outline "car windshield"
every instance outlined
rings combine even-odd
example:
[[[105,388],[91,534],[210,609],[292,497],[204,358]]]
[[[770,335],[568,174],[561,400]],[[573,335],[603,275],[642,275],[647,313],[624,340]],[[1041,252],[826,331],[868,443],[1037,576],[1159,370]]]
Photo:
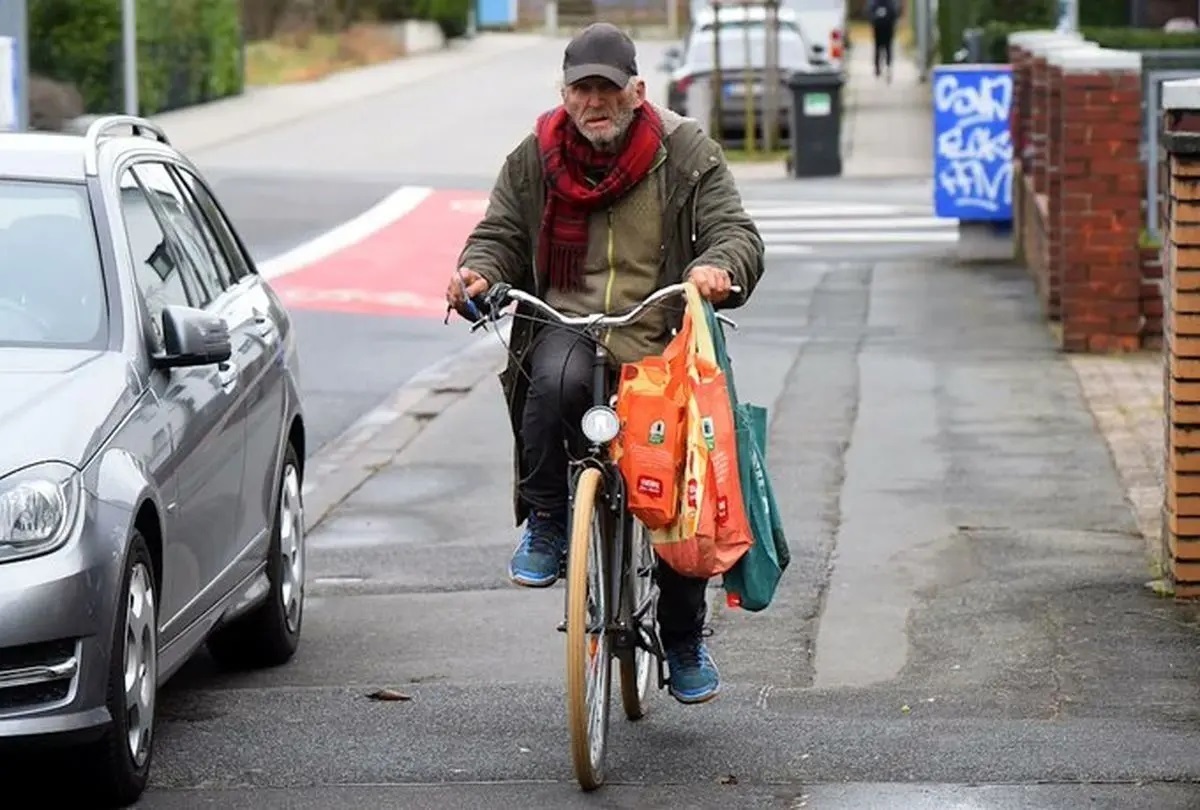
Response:
[[[720,37],[721,43],[720,52],[722,70],[763,69],[767,65],[765,28],[750,26],[747,46],[746,28],[727,28],[723,24]],[[788,70],[802,69],[810,65],[804,41],[798,32],[788,27],[781,27],[778,39],[778,63],[781,68]],[[694,34],[688,50],[687,65],[693,73],[713,70],[713,34],[710,30]]]
[[[102,347],[107,337],[107,304],[99,255],[87,191],[81,184],[0,180],[0,347],[20,346],[78,348]]]

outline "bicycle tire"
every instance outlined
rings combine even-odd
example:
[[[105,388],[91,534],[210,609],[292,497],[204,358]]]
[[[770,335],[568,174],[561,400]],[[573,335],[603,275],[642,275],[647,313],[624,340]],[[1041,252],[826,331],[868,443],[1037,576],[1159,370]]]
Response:
[[[649,690],[649,684],[655,673],[655,659],[652,653],[640,647],[635,649],[631,658],[619,660],[620,687],[623,707],[627,719],[635,722],[646,715],[646,696]],[[640,598],[637,587],[644,579],[648,588],[653,586],[649,577],[638,577],[638,569],[643,563],[641,556],[642,547],[649,549],[650,542],[648,534],[642,525],[635,519],[629,519],[631,531],[626,544],[628,558],[624,597],[623,618],[631,624]]]
[[[597,498],[602,486],[602,476],[599,470],[590,467],[581,473],[575,489],[567,570],[567,711],[574,768],[577,780],[584,791],[594,790],[603,784],[611,685],[611,637],[603,628],[608,618],[603,608],[608,592],[606,572],[605,544],[594,528]],[[588,634],[589,617],[588,604],[591,553],[594,548],[599,565],[602,614],[599,619],[602,629],[593,649]],[[600,706],[588,705],[588,671],[592,658],[600,659],[595,697]],[[593,712],[599,712],[599,718],[593,717]],[[599,720],[593,729],[593,719]]]

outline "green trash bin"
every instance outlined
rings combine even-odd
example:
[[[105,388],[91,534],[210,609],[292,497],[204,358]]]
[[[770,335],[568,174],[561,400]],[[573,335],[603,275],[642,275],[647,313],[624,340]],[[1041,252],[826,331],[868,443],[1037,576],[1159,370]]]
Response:
[[[792,95],[790,137],[791,166],[792,176],[797,178],[839,176],[842,172],[841,143],[841,123],[842,115],[841,92],[844,81],[843,74],[835,71],[795,72],[789,76],[788,85]]]

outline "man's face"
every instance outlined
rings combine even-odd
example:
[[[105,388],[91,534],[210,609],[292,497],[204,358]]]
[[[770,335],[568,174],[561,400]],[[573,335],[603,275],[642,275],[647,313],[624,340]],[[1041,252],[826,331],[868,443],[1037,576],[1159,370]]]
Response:
[[[619,144],[631,124],[635,110],[643,103],[645,96],[645,82],[637,78],[627,88],[621,88],[605,78],[589,77],[563,88],[563,102],[568,113],[582,134],[598,149],[611,150]]]

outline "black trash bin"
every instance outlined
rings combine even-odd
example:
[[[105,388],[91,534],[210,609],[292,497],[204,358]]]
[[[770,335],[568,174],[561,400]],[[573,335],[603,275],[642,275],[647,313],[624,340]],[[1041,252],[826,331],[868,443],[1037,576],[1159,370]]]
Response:
[[[841,175],[842,171],[840,124],[842,115],[841,92],[844,81],[842,73],[834,71],[796,72],[789,77],[788,83],[792,96],[790,138],[792,177],[820,177]]]

